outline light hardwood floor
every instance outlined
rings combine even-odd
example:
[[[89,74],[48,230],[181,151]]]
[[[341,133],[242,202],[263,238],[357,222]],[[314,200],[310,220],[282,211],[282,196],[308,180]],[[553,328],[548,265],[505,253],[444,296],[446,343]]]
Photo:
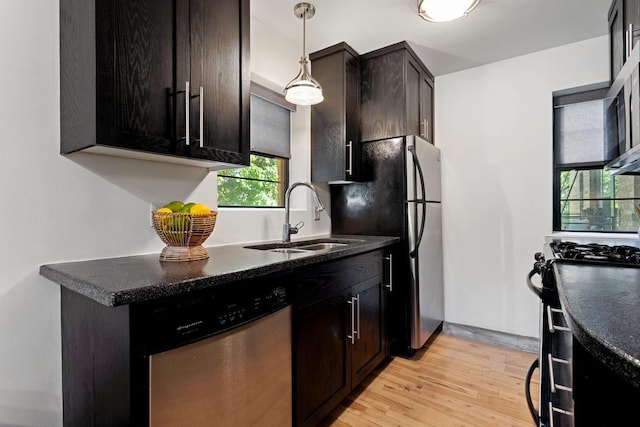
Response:
[[[377,427],[399,426],[406,427],[447,427],[451,426],[532,427],[534,423],[527,408],[524,387],[526,372],[537,355],[490,345],[439,333],[427,348],[419,351],[410,359],[397,357],[379,367],[355,390],[321,423],[322,427],[368,426]],[[537,401],[538,385],[536,371],[532,388],[532,394]]]

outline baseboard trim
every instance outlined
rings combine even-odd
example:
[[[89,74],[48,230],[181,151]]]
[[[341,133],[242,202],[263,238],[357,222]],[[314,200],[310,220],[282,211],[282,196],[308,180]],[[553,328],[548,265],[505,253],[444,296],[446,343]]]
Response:
[[[472,326],[457,324],[448,322],[444,322],[443,327],[443,333],[450,335],[469,339],[493,345],[505,347],[532,353],[539,353],[539,339],[486,329]]]

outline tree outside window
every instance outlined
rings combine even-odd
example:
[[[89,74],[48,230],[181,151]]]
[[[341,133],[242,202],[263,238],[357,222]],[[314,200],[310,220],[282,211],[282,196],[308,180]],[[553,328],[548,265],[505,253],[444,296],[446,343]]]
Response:
[[[224,170],[218,171],[217,183],[218,187],[218,205],[222,207],[284,207],[284,194],[287,186],[286,167],[287,159],[257,154],[251,154],[250,166],[245,168]]]

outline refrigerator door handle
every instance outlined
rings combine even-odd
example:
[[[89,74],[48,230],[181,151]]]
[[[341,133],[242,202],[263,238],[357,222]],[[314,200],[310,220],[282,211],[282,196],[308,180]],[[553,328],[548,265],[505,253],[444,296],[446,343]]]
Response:
[[[415,146],[409,146],[407,149],[412,155],[414,166],[418,173],[419,178],[420,182],[421,194],[421,198],[415,201],[416,203],[420,203],[422,210],[422,218],[420,228],[416,242],[415,247],[410,253],[410,257],[414,258],[417,256],[418,250],[420,246],[424,231],[426,220],[426,209],[425,205],[426,195],[424,175],[423,174],[419,159],[415,151]]]

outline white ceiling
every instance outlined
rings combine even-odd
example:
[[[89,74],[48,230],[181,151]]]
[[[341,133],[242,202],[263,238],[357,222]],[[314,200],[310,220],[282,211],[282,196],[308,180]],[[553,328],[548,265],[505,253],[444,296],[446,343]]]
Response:
[[[607,13],[612,0],[482,0],[478,6],[469,16],[447,23],[430,23],[417,16],[416,0],[310,0],[317,10],[315,16],[307,22],[307,52],[312,52],[342,41],[346,42],[361,54],[404,40],[408,41],[434,75],[440,75],[607,34]],[[296,0],[251,0],[251,14],[272,31],[277,31],[301,45],[302,33],[302,21],[294,15],[293,10]]]

